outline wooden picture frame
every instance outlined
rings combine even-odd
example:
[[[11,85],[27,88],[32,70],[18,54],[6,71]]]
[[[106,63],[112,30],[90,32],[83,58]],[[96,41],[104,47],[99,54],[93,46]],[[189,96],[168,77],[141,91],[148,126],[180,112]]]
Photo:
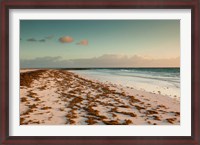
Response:
[[[199,51],[199,27],[200,29],[199,20],[199,10],[200,12],[199,6],[200,0],[178,0],[174,1],[168,0],[122,0],[115,1],[105,0],[85,0],[87,1],[77,0],[53,1],[49,0],[45,1],[34,0],[3,0],[1,3],[1,70],[1,103],[0,101],[1,107],[1,129],[0,127],[1,132],[0,143],[3,144],[74,144],[78,145],[85,144],[146,144],[158,144],[156,145],[165,144],[171,145],[174,144],[180,144],[195,145],[200,144],[200,129],[199,125],[200,119],[199,82],[200,84],[199,73],[200,71],[199,66],[200,62]],[[192,79],[192,119],[191,117],[192,125],[192,135],[184,137],[184,136],[144,136],[119,136],[97,136],[93,137],[87,136],[88,137],[78,136],[55,136],[51,137],[45,136],[28,136],[9,136],[9,130],[11,129],[9,125],[9,10],[12,9],[191,9],[192,13],[192,26],[191,30],[192,38]]]

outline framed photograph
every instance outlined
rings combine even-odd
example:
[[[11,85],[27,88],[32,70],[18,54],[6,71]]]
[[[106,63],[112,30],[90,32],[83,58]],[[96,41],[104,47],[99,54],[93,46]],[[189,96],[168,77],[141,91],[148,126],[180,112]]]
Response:
[[[3,0],[1,4],[1,117],[1,144],[74,144],[78,145],[87,144],[169,144],[186,144],[195,145],[200,144],[199,133],[199,58],[199,0],[179,0],[175,1],[163,0],[140,1],[132,0],[107,1],[103,0],[98,1],[94,0],[81,1],[77,0],[53,1],[49,0],[45,1],[34,0],[30,1],[9,1]]]

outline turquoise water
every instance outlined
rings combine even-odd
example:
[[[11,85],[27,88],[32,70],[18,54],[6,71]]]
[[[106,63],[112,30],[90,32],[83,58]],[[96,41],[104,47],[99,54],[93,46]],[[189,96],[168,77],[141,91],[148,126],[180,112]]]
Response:
[[[114,84],[117,84],[125,86],[133,87],[140,90],[140,89],[145,90],[151,92],[156,92],[161,91],[163,95],[174,96],[180,96],[180,68],[91,68],[87,69],[79,69],[73,70],[71,71],[79,74],[85,77],[87,77],[103,82],[110,82]]]
[[[100,73],[114,75],[122,76],[137,77],[153,79],[159,79],[159,80],[175,82],[179,83],[180,81],[180,68],[98,68],[96,69],[84,69],[84,71],[91,72],[96,73],[94,72]]]

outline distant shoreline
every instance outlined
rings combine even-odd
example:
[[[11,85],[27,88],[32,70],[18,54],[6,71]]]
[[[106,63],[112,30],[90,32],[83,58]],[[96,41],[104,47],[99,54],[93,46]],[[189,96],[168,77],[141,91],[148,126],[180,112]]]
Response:
[[[22,69],[52,69],[67,70],[83,70],[98,69],[180,69],[180,67],[87,67],[85,68],[19,68]]]

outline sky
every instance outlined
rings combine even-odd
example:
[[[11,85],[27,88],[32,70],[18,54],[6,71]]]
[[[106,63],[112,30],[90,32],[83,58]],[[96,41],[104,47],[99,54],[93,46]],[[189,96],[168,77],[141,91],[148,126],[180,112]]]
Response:
[[[179,20],[20,20],[20,64],[21,68],[42,67],[48,68],[49,67],[180,67],[180,25]]]

